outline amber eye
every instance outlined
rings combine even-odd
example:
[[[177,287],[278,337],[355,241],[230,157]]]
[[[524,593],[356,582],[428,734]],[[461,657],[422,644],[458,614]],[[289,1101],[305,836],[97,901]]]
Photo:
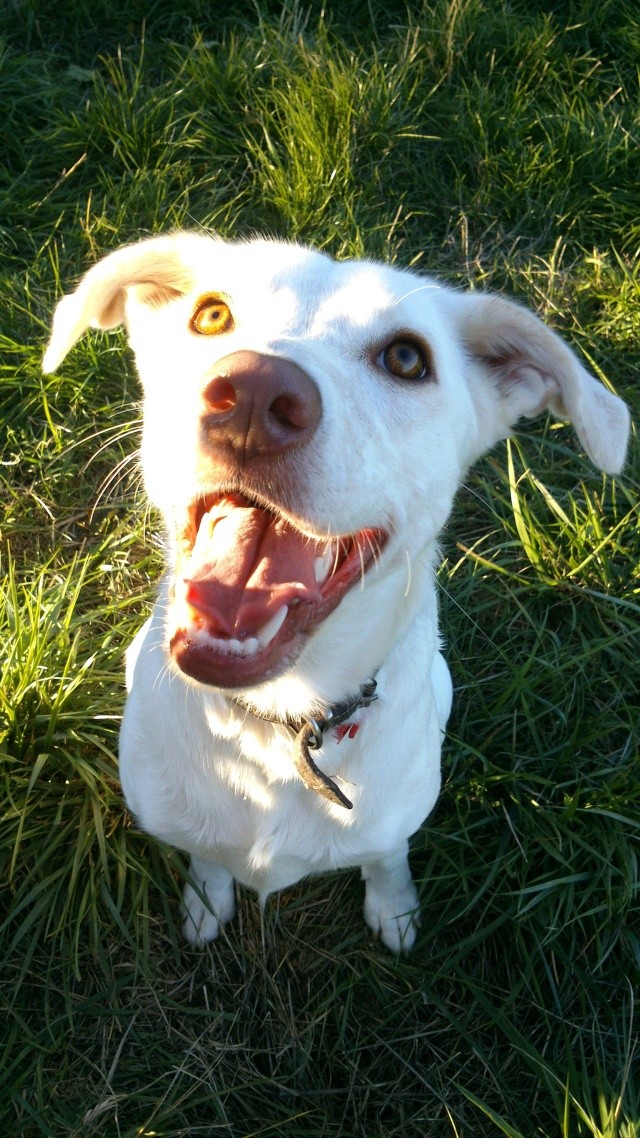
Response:
[[[390,374],[398,378],[409,380],[420,380],[426,378],[430,373],[431,367],[429,358],[425,349],[418,342],[408,339],[397,339],[388,344],[381,353],[377,361],[378,365]]]
[[[208,297],[198,303],[190,322],[190,326],[193,331],[203,335],[216,335],[231,331],[234,325],[232,314],[227,304],[218,297]]]

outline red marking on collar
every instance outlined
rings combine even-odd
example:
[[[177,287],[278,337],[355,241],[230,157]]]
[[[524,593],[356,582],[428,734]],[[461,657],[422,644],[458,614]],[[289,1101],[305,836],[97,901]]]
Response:
[[[334,734],[338,743],[339,743],[346,737],[353,739],[357,733],[360,725],[356,723],[346,723],[338,725],[334,729]]]

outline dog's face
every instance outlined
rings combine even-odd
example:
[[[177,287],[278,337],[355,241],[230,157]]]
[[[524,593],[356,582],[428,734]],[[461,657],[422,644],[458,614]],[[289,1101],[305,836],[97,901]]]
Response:
[[[143,468],[148,495],[163,513],[170,539],[171,585],[166,634],[176,666],[195,680],[225,688],[254,688],[327,651],[358,656],[356,680],[362,680],[398,629],[420,606],[435,539],[449,513],[455,492],[468,466],[521,418],[548,408],[573,419],[580,440],[597,465],[616,472],[624,458],[629,421],[625,405],[585,372],[568,348],[532,314],[497,297],[454,292],[425,278],[366,262],[337,263],[322,254],[296,246],[264,241],[229,244],[201,236],[181,234],[127,246],[94,267],[58,310],[44,366],[52,370],[90,323],[106,328],[125,322],[144,389]],[[370,660],[354,621],[374,629]]]
[[[478,433],[474,408],[464,381],[460,343],[444,334],[437,287],[364,264],[338,265],[316,252],[265,243],[222,248],[214,261],[204,265],[186,295],[157,310],[131,296],[126,312],[132,343],[145,388],[143,464],[148,491],[176,532],[176,581],[170,633],[174,661],[191,676],[218,686],[251,686],[287,669],[347,595],[369,572],[379,580],[398,568],[408,582],[408,568],[441,528]]]

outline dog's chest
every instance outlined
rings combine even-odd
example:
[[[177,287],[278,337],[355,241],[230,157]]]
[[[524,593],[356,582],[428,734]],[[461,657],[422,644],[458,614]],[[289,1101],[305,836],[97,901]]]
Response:
[[[225,866],[237,880],[254,888],[263,896],[292,884],[309,874],[334,870],[338,867],[359,864],[365,852],[377,846],[377,837],[362,826],[362,817],[329,803],[302,785],[293,765],[290,740],[282,737],[282,733],[260,724],[252,730],[245,730],[230,752],[215,739],[210,754],[209,792],[216,805],[199,819],[198,838],[207,837],[199,851],[205,857]],[[319,757],[328,772],[340,779],[346,790],[355,792],[345,777],[351,764],[344,759],[342,765],[336,762],[335,748],[330,742]],[[352,763],[358,762],[355,753],[350,756]]]
[[[294,736],[289,730],[248,717],[233,738],[223,738],[213,723],[208,748],[209,785],[217,783],[216,796],[233,794],[235,817],[230,811],[223,820],[216,809],[215,844],[233,848],[238,842],[254,870],[291,858],[305,863],[307,873],[314,864],[319,871],[341,863],[354,845],[352,831],[353,814],[343,807],[333,805],[304,785],[296,771],[293,758]],[[325,746],[314,756],[325,772],[337,781],[345,793],[358,797],[364,788],[354,780],[362,781],[357,773],[361,765],[360,726],[357,713],[345,732],[338,729],[326,737]],[[360,832],[356,845],[363,840]]]
[[[170,844],[228,868],[235,878],[265,894],[294,883],[306,874],[358,865],[387,854],[419,826],[436,799],[439,783],[438,694],[431,698],[421,667],[405,668],[402,690],[391,682],[389,661],[379,676],[380,699],[325,736],[325,745],[313,756],[319,768],[336,782],[353,804],[352,811],[329,802],[304,785],[293,763],[293,737],[286,728],[261,721],[231,705],[218,691],[188,684],[168,668],[159,610],[137,639],[127,660],[131,689],[123,721],[120,752],[122,784],[128,804],[142,828]],[[423,645],[404,658],[414,662],[429,656]],[[412,698],[409,689],[416,683],[421,698]]]
[[[138,698],[144,687],[134,686],[125,717],[121,755],[121,776],[128,803],[144,829],[189,852],[226,866],[236,878],[266,894],[311,873],[357,863],[362,852],[375,838],[362,823],[362,813],[333,806],[303,785],[293,764],[293,738],[285,728],[272,726],[248,716],[220,714],[218,700],[206,703],[198,694],[162,680],[151,701],[158,714],[150,715],[149,701]],[[359,749],[362,730],[349,737],[330,741],[317,758],[328,774],[344,777],[344,793],[354,794],[352,782],[363,782],[356,770],[360,763]]]

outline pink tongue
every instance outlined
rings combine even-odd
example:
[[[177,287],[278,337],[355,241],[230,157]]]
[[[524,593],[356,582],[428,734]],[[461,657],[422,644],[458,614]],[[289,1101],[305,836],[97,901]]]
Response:
[[[187,601],[205,616],[213,631],[229,637],[254,635],[280,607],[296,599],[303,603],[317,602],[322,598],[314,575],[314,561],[318,554],[317,542],[303,536],[284,520],[267,511],[225,500],[214,508],[215,524],[210,541],[197,545],[186,569]]]

